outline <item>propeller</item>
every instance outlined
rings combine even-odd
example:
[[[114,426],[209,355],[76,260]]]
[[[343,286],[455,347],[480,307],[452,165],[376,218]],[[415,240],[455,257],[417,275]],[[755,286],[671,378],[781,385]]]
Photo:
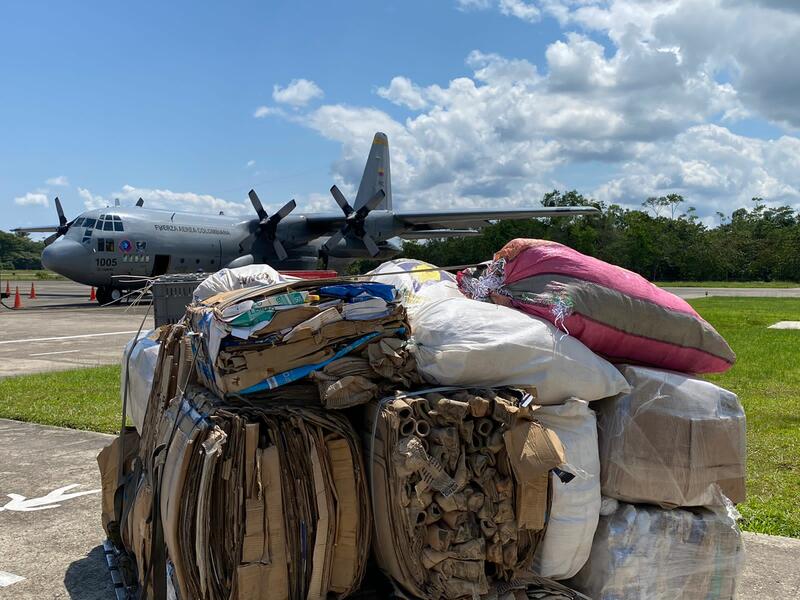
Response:
[[[52,235],[47,237],[44,241],[45,247],[51,244],[67,232],[73,221],[68,221],[64,213],[62,206],[58,197],[56,197],[54,201],[59,221],[59,225],[56,230]]]
[[[280,222],[293,211],[297,204],[294,199],[286,203],[284,206],[271,216],[268,215],[255,191],[251,189],[248,195],[255,210],[259,217],[259,221],[256,231],[257,236],[263,236],[271,243],[278,260],[283,261],[289,256],[282,243],[277,236],[277,229]]]
[[[336,185],[329,189],[333,197],[345,215],[345,224],[341,229],[332,235],[324,245],[323,249],[326,255],[330,253],[341,240],[347,236],[351,236],[361,240],[372,257],[377,256],[380,252],[379,248],[372,238],[366,233],[365,222],[367,215],[378,206],[385,197],[385,192],[381,189],[373,196],[358,210],[353,209]]]

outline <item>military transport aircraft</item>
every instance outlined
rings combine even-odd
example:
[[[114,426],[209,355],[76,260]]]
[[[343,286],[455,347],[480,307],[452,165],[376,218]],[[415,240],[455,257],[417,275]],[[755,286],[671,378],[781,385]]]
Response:
[[[598,209],[583,206],[542,208],[427,211],[393,211],[388,140],[386,134],[378,132],[375,136],[354,203],[350,204],[335,185],[329,190],[342,212],[291,215],[296,205],[293,199],[272,215],[268,215],[254,190],[248,193],[258,218],[243,220],[228,216],[177,212],[144,208],[141,198],[135,208],[111,207],[86,211],[71,221],[64,215],[59,198],[54,199],[60,225],[14,229],[23,232],[54,232],[47,240],[41,259],[45,267],[77,282],[97,287],[97,299],[102,304],[119,299],[124,291],[138,286],[122,276],[151,277],[166,274],[210,271],[256,263],[267,263],[280,270],[316,269],[320,257],[326,266],[330,258],[339,263],[365,257],[388,259],[403,252],[400,240],[472,236],[479,234],[478,229],[497,220],[596,214]]]

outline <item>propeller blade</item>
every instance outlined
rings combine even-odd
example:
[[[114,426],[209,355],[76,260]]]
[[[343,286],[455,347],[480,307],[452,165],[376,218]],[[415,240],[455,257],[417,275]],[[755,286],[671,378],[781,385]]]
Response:
[[[55,233],[49,236],[44,240],[44,244],[45,246],[49,246],[51,244],[59,238],[61,234],[58,232]]]
[[[279,261],[283,261],[288,258],[288,254],[280,240],[276,239],[273,242],[273,247],[276,255]]]
[[[343,239],[345,234],[344,229],[342,229],[333,234],[325,244],[324,243],[323,249],[328,253]]]
[[[255,210],[258,215],[259,219],[263,221],[268,216],[258,196],[252,188],[248,194],[248,195]]]
[[[370,254],[371,257],[374,257],[378,255],[380,251],[376,243],[372,239],[369,235],[364,235],[361,239]]]
[[[339,206],[346,216],[348,216],[354,212],[353,209],[348,202],[336,185],[334,185],[329,189],[332,195]]]
[[[277,216],[279,221],[284,218],[296,208],[296,202],[293,198],[291,201],[286,203],[273,217]]]
[[[141,197],[137,200],[136,205],[137,207],[141,207],[144,205],[144,201]]]
[[[55,204],[58,215],[60,226],[63,226],[67,224],[67,219],[65,216],[62,206],[58,197],[55,197]]]

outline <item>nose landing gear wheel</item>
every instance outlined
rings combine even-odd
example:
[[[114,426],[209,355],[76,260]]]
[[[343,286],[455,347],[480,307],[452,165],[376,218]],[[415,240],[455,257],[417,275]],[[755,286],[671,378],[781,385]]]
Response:
[[[118,302],[122,296],[122,290],[106,287],[99,287],[96,292],[97,302],[101,305]]]

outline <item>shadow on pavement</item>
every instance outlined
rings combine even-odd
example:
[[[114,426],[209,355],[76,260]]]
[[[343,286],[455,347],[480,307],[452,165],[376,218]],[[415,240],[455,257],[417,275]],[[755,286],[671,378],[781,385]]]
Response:
[[[116,597],[105,557],[103,546],[99,545],[91,550],[87,556],[71,563],[67,569],[64,579],[64,584],[71,600],[112,600]]]

